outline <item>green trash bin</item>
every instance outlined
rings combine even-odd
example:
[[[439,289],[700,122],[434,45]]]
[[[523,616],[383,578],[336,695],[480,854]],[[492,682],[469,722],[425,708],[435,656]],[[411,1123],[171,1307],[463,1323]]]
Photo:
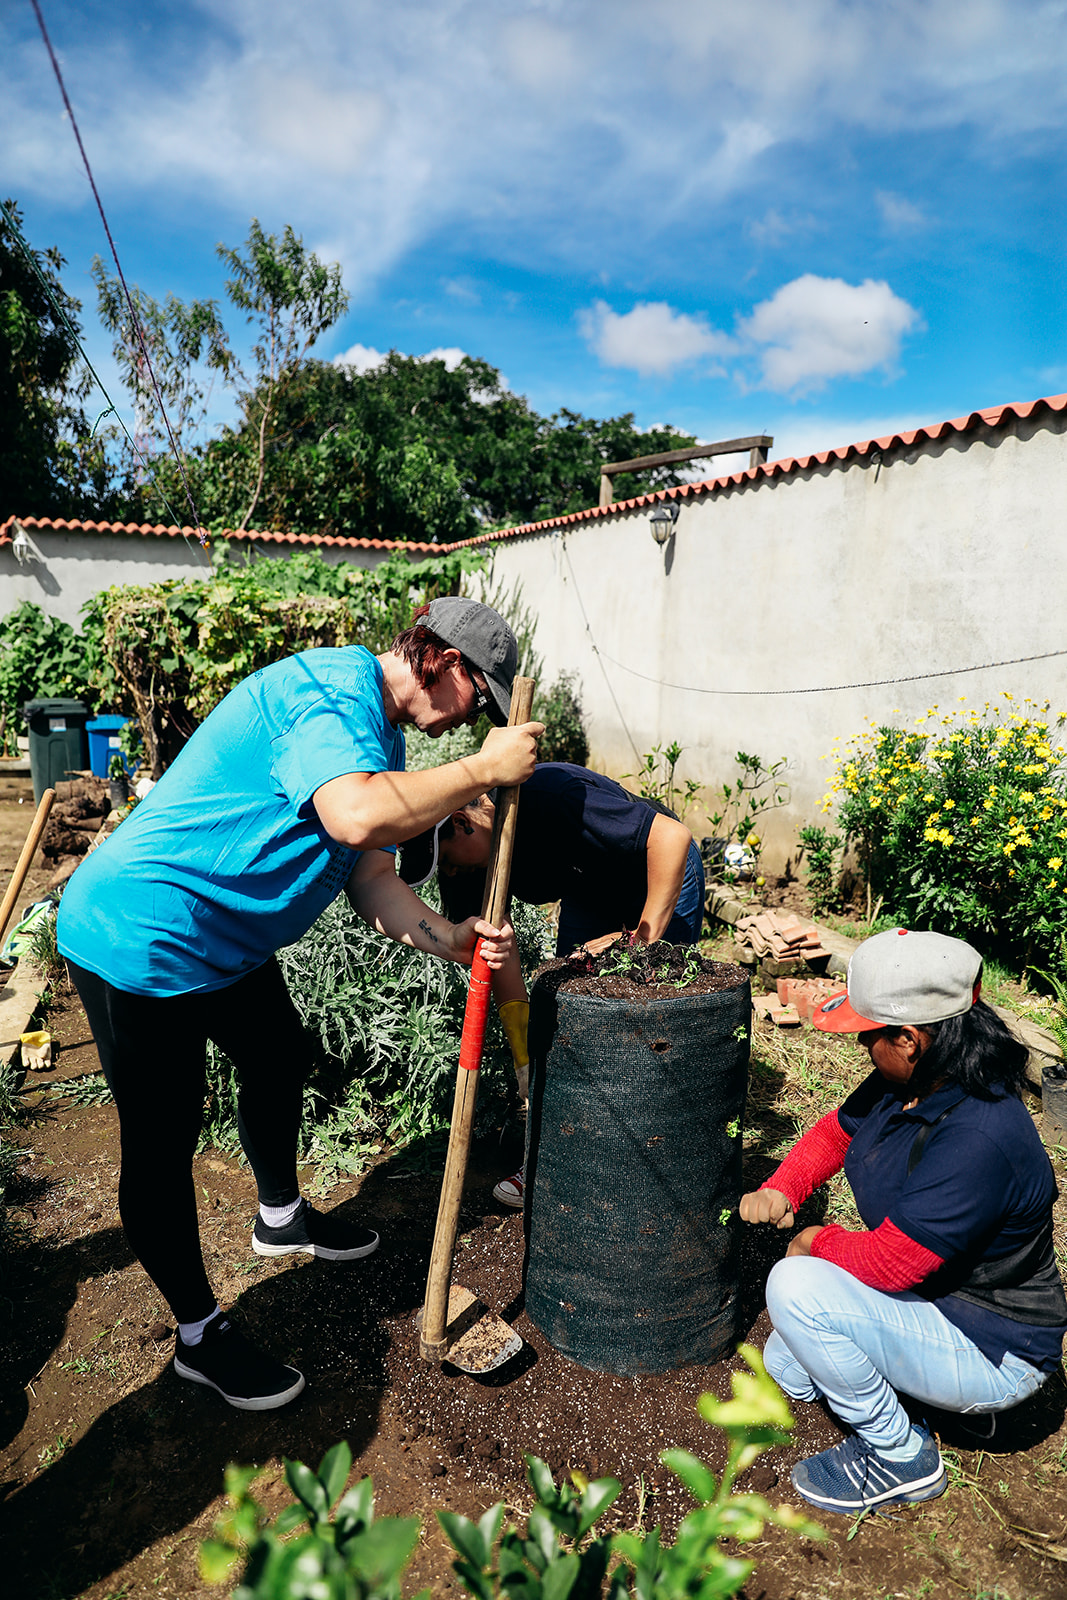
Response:
[[[89,764],[86,725],[90,712],[80,700],[55,698],[35,700],[25,703],[23,709],[29,728],[29,749],[31,773],[35,799],[39,802],[45,790],[68,778],[71,772],[87,770]]]

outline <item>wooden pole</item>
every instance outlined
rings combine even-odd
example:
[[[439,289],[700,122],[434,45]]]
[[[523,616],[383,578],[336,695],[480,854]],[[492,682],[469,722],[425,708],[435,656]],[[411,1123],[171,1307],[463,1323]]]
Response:
[[[467,1167],[492,979],[480,952],[480,940],[474,955],[463,1028],[450,1134],[428,1275],[420,1339],[420,1356],[439,1363],[448,1356],[447,1317],[454,1252]],[[489,866],[482,908],[482,917],[498,927],[506,909],[520,788],[514,785],[498,792]],[[534,680],[516,677],[512,688],[509,727],[530,721]]]
[[[43,794],[24,846],[19,858],[0,907],[0,943],[5,936],[10,919],[47,823],[50,811],[56,796],[55,790],[49,787]]]

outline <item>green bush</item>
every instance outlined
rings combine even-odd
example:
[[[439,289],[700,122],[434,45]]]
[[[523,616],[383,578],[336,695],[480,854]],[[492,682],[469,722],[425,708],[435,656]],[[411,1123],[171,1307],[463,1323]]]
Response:
[[[467,989],[468,969],[392,942],[365,925],[341,895],[302,939],[277,955],[296,1008],[316,1047],[316,1068],[305,1086],[301,1156],[325,1174],[358,1170],[388,1142],[399,1146],[448,1126]],[[236,1119],[236,1084],[231,1062],[212,1044],[208,1064],[209,1099],[203,1141],[235,1153],[239,1148]],[[477,1113],[482,1121],[504,1115],[512,1099],[513,1072],[510,1051],[494,1013],[487,1033]],[[537,909],[517,904],[512,911],[524,966],[529,970],[552,953],[548,927]],[[429,885],[421,897],[435,904],[435,893]]]
[[[0,621],[0,754],[15,748],[15,736],[25,728],[22,707],[26,701],[41,698],[72,698],[85,700],[92,709],[96,699],[89,686],[89,670],[85,640],[68,624],[45,614],[39,605],[25,601]]]
[[[818,825],[808,825],[798,829],[798,837],[802,853],[807,859],[806,881],[813,914],[819,916],[833,907],[836,899],[836,869],[839,865],[841,849],[844,842],[842,836]]]
[[[697,1403],[701,1416],[728,1436],[727,1464],[720,1479],[687,1450],[665,1450],[659,1458],[682,1482],[697,1504],[681,1523],[674,1545],[663,1544],[659,1531],[594,1532],[595,1525],[617,1498],[623,1486],[613,1477],[590,1482],[574,1471],[571,1484],[556,1485],[546,1464],[534,1455],[525,1456],[534,1503],[522,1529],[505,1523],[505,1506],[497,1503],[475,1523],[464,1516],[438,1511],[438,1521],[459,1557],[452,1566],[463,1588],[477,1599],[589,1600],[606,1593],[608,1600],[684,1600],[729,1600],[753,1572],[755,1563],[723,1545],[725,1540],[741,1545],[760,1539],[768,1522],[818,1540],[825,1532],[791,1506],[772,1507],[761,1495],[732,1493],[735,1480],[767,1447],[787,1444],[794,1420],[756,1350],[742,1344],[740,1351],[751,1371],[731,1374],[734,1397],[725,1403],[706,1393]],[[316,1473],[300,1462],[285,1461],[285,1478],[297,1500],[271,1521],[249,1492],[257,1470],[230,1466],[225,1477],[230,1508],[200,1552],[201,1575],[209,1582],[227,1582],[244,1565],[234,1600],[399,1600],[401,1575],[419,1539],[419,1518],[374,1518],[372,1481],[366,1478],[345,1492],[352,1461],[350,1448],[343,1441],[327,1453]],[[304,1523],[308,1530],[287,1539]]]
[[[137,718],[150,770],[158,778],[168,758],[231,688],[251,673],[296,651],[361,642],[375,654],[387,649],[394,635],[409,624],[413,609],[438,595],[457,592],[463,574],[482,568],[484,554],[466,551],[413,563],[397,551],[375,569],[328,563],[314,551],[282,559],[234,560],[221,545],[211,578],[170,580],[156,585],[112,587],[97,594],[82,608],[88,673],[98,702]]]
[[[575,686],[576,673],[560,672],[548,692],[534,694],[533,719],[544,723],[545,731],[539,742],[539,759],[543,761],[566,762],[585,767],[588,762],[589,748],[580,699]]]
[[[1063,746],[1053,743],[1064,717],[1049,721],[1048,707],[1026,700],[1018,710],[1012,694],[1004,693],[1002,702],[979,711],[959,709],[943,715],[933,706],[911,729],[874,725],[844,747],[823,810],[837,806],[837,819],[855,848],[873,894],[899,922],[981,942],[984,951],[1019,965],[1056,963],[1067,926],[1067,770]]]

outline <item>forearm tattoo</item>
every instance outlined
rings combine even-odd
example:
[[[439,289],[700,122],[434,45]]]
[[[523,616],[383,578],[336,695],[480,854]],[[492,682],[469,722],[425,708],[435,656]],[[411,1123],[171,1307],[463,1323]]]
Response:
[[[418,926],[432,942],[436,944],[441,942],[427,921],[424,919],[419,922]]]

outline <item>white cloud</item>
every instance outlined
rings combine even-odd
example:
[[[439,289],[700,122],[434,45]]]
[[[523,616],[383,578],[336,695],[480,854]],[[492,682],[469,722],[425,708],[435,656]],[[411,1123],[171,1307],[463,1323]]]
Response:
[[[892,365],[898,356],[902,337],[922,323],[917,311],[892,291],[886,282],[868,279],[856,286],[837,278],[824,278],[808,273],[781,287],[770,299],[756,306],[751,316],[740,324],[741,334],[760,349],[761,386],[781,392],[817,389],[831,378],[854,377]]]
[[[773,190],[776,178],[795,182],[796,166],[779,167],[779,152],[805,151],[815,172],[824,140],[833,144],[830,169],[853,132],[875,139],[966,131],[973,158],[1006,161],[1059,138],[1067,113],[1067,39],[1061,0],[1027,5],[1023,27],[1017,0],[887,0],[877,7],[848,0],[763,0],[758,26],[735,0],[517,0],[410,0],[391,8],[365,0],[297,8],[293,0],[203,0],[191,7],[134,7],[118,0],[111,23],[101,27],[93,7],[59,6],[52,31],[102,192],[131,206],[165,201],[244,220],[253,213],[275,228],[289,220],[313,244],[326,235],[339,241],[347,281],[356,292],[442,228],[465,230],[475,247],[486,234],[591,272],[603,265],[605,236],[636,260],[674,219],[708,224],[725,197]],[[29,7],[0,6],[0,55],[7,61],[1,182],[48,205],[84,201],[84,177]],[[115,94],[115,84],[148,84],[149,93]]]
[[[458,347],[439,347],[427,352],[417,359],[425,361],[436,360],[443,361],[448,371],[456,370],[461,361],[465,359],[467,352]]]
[[[332,364],[341,367],[351,367],[358,375],[373,370],[383,364],[387,358],[387,354],[372,347],[368,347],[360,343],[356,343],[340,354],[333,358]]]
[[[632,369],[645,376],[664,376],[691,362],[712,361],[715,375],[722,375],[724,358],[737,358],[736,377],[745,384],[745,367],[755,358],[761,371],[758,386],[781,392],[803,392],[819,388],[832,378],[855,378],[896,361],[904,334],[922,326],[918,312],[892,291],[887,283],[868,279],[857,285],[808,273],[784,285],[739,322],[736,339],[710,326],[705,316],[678,312],[663,302],[644,302],[621,314],[601,300],[579,315],[584,338],[604,366]]]
[[[638,303],[626,314],[619,314],[603,301],[596,301],[594,306],[580,314],[580,328],[587,342],[604,365],[632,369],[645,376],[663,376],[692,361],[720,357],[736,348],[732,340],[710,326],[702,316],[695,317],[674,310],[664,302]]]
[[[909,232],[926,226],[929,220],[921,207],[903,197],[888,191],[881,191],[876,192],[876,200],[884,225],[892,232]]]

